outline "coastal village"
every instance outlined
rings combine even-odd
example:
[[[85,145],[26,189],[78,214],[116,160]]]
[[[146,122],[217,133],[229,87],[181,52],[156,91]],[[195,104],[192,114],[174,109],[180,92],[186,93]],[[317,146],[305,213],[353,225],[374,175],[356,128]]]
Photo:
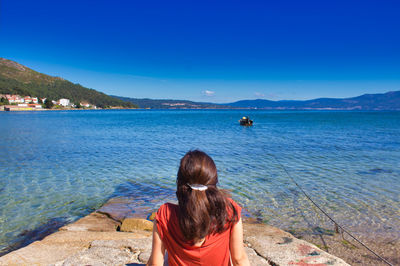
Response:
[[[0,94],[0,98],[3,105],[0,106],[0,111],[32,111],[48,109],[63,109],[82,108],[97,109],[97,107],[86,102],[79,103],[79,105],[72,103],[69,99],[63,98],[56,101],[52,100],[47,100],[47,98],[40,98],[36,97],[15,95],[7,94]],[[47,104],[48,101],[50,101],[50,104]]]

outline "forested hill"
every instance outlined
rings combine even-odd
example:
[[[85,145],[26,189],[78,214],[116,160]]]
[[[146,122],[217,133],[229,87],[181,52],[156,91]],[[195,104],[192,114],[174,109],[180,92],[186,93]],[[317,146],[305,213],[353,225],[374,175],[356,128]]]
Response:
[[[102,108],[107,107],[117,106],[126,107],[137,107],[133,104],[107,95],[98,91],[84,87],[80,84],[76,84],[59,77],[55,77],[40,73],[18,63],[4,58],[0,58],[0,94],[18,94],[22,96],[28,96],[46,98],[53,100],[57,100],[61,98],[65,98],[70,99],[72,103],[87,102]]]

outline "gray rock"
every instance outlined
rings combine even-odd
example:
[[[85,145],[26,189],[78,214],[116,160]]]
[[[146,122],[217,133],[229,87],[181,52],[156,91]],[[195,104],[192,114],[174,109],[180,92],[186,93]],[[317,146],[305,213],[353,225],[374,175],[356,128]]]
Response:
[[[329,254],[328,253],[305,241],[296,238],[284,231],[274,227],[262,224],[244,224],[244,241],[262,257],[272,263],[280,265],[308,265],[312,264],[327,265],[349,265],[341,259]]]
[[[152,239],[150,237],[146,238],[126,239],[120,240],[96,240],[92,242],[91,243],[90,248],[97,247],[104,247],[109,248],[124,249],[137,250],[142,252],[147,250],[151,251]]]
[[[147,262],[151,249],[151,238],[143,238],[141,239],[106,240],[97,240],[93,241],[88,249],[82,252],[76,254],[70,257],[61,264],[59,264],[65,266],[74,265],[100,265],[98,266],[107,265],[121,265]]]
[[[139,263],[138,256],[140,251],[134,251],[127,249],[123,249],[104,247],[92,247],[87,250],[74,255],[70,257],[64,261],[63,266],[86,265],[96,265],[100,266],[107,265],[124,265],[130,263]]]
[[[257,255],[257,254],[252,248],[246,247],[245,246],[245,251],[247,254],[250,264],[250,265],[255,266],[270,265],[267,260]]]
[[[146,250],[140,253],[138,259],[139,257],[139,261],[143,263],[147,263],[148,259],[149,260],[151,253],[151,248],[150,250]]]

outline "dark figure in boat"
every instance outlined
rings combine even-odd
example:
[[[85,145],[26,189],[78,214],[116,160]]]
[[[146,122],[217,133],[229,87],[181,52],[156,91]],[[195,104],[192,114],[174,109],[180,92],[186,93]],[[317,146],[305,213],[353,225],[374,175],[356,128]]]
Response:
[[[252,126],[253,122],[253,120],[250,120],[250,118],[246,116],[244,117],[243,117],[239,120],[240,124],[240,125],[247,126]]]

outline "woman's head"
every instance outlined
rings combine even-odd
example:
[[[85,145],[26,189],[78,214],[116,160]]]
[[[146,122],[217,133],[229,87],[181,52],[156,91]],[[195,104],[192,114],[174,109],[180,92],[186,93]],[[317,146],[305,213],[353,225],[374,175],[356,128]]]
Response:
[[[205,153],[201,151],[197,150],[193,150],[188,152],[181,160],[180,165],[178,172],[177,181],[178,188],[182,185],[186,185],[190,187],[189,185],[194,184],[198,184],[207,186],[216,186],[218,181],[217,170],[214,161]]]
[[[204,152],[198,150],[194,150],[188,152],[181,160],[177,176],[177,190],[176,194],[178,199],[180,214],[179,221],[181,229],[186,239],[195,241],[203,238],[211,232],[219,233],[227,229],[226,225],[238,220],[237,219],[237,214],[231,203],[227,199],[225,194],[217,188],[218,179],[217,170],[214,161]],[[231,208],[231,215],[228,215],[228,208]]]

